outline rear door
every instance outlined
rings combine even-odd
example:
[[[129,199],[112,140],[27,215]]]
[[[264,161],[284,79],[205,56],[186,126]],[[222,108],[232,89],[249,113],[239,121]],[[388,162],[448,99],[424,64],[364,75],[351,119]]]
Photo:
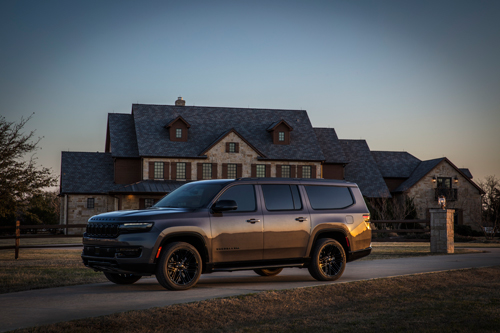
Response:
[[[264,252],[264,259],[275,259],[296,258],[305,257],[310,234],[310,217],[308,212],[302,203],[298,185],[280,184],[262,184],[261,189],[263,196],[264,228],[263,232]]]

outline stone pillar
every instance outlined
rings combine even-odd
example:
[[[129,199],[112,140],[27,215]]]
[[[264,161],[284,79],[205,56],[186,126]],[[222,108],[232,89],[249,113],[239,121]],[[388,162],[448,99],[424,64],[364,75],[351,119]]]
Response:
[[[431,236],[430,240],[431,244],[431,252],[450,253],[454,253],[454,209],[430,209],[431,218],[430,222],[431,228]]]

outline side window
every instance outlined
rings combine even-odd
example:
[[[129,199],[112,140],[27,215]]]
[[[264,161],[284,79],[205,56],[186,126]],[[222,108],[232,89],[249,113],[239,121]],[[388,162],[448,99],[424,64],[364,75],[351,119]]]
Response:
[[[297,186],[295,185],[286,185],[276,184],[274,185],[262,185],[262,187],[265,203],[267,210],[271,211],[276,210],[298,210],[302,208],[300,197]]]
[[[238,207],[237,210],[230,212],[248,212],[256,210],[256,202],[254,186],[252,185],[239,185],[231,187],[227,190],[220,196],[218,200],[232,200],[236,201]]]
[[[347,207],[353,204],[354,202],[350,189],[346,187],[332,186],[305,186],[306,191],[312,208],[316,210],[327,209],[338,209]]]

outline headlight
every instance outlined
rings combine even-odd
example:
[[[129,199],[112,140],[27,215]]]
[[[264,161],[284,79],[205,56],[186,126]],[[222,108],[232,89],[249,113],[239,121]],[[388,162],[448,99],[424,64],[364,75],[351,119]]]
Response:
[[[130,223],[124,223],[119,226],[119,229],[120,233],[129,233],[142,232],[146,232],[151,230],[154,224],[153,222],[132,222]]]

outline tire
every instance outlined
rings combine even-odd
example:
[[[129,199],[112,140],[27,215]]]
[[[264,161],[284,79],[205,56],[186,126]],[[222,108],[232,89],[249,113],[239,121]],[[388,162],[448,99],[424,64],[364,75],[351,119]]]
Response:
[[[274,276],[279,274],[283,269],[284,268],[272,268],[268,269],[255,269],[254,272],[261,276]]]
[[[141,277],[140,275],[126,274],[112,273],[108,272],[104,272],[104,274],[108,280],[116,284],[132,284],[138,281]]]
[[[346,263],[346,257],[344,249],[338,241],[328,238],[320,239],[317,243],[312,254],[311,262],[308,268],[309,272],[314,279],[321,281],[334,281],[341,277],[345,269]]]
[[[185,290],[194,286],[198,281],[201,275],[202,267],[202,262],[201,257],[195,247],[185,242],[175,242],[168,245],[162,253],[156,269],[156,277],[159,283],[165,288],[169,290]]]

